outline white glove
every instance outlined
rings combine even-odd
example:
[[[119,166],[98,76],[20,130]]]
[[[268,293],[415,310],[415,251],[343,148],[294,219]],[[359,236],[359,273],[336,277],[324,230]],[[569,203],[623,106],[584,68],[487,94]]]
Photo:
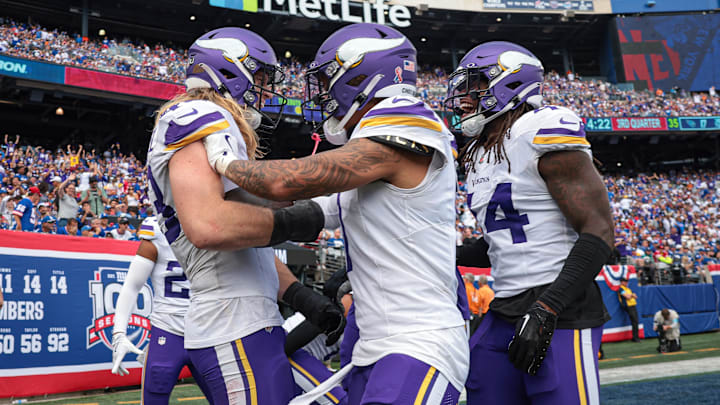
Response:
[[[224,176],[227,168],[232,161],[239,159],[229,142],[230,135],[222,133],[214,133],[203,138],[203,140],[210,165],[219,175]]]
[[[134,345],[127,337],[125,332],[117,332],[113,334],[113,362],[112,373],[117,375],[124,376],[129,374],[129,371],[122,366],[122,362],[125,356],[129,351],[139,355],[144,353]]]
[[[140,364],[144,365],[148,350],[149,344],[147,344],[142,351],[136,358],[136,359]]]

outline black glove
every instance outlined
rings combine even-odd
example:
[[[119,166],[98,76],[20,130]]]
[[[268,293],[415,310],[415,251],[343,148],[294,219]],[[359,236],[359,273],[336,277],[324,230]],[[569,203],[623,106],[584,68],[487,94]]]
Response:
[[[343,333],[346,321],[342,309],[329,298],[319,294],[299,282],[294,282],[286,291],[281,299],[289,304],[294,309],[302,313],[310,323],[321,329],[323,333],[327,335],[325,344],[329,346],[335,343]]]
[[[348,280],[347,273],[344,268],[333,273],[330,277],[325,283],[323,289],[323,294],[329,298],[335,300],[338,294],[338,290],[343,283]]]
[[[531,375],[535,375],[542,364],[552,339],[557,322],[557,316],[547,310],[539,303],[535,302],[528,311],[516,324],[515,334],[508,346],[508,352],[510,360],[515,367],[524,371]]]
[[[273,211],[274,219],[272,235],[267,246],[273,246],[288,240],[299,242],[311,242],[316,240],[320,232],[324,226],[325,217],[320,205],[310,200],[297,201],[294,205],[279,209]]]

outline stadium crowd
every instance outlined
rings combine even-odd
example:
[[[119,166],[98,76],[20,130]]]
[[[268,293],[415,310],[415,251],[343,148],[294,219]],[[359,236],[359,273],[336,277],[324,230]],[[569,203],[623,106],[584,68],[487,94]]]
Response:
[[[158,44],[134,43],[127,39],[88,39],[56,29],[47,29],[40,26],[5,20],[0,26],[0,53],[25,58],[169,82],[182,83],[187,56],[186,50]],[[603,80],[584,80],[576,73],[559,74],[552,71],[546,75],[544,91],[546,103],[571,107],[582,117],[677,116],[720,116],[720,98],[712,87],[707,93],[689,93],[681,89],[647,91],[624,90]],[[425,66],[419,71],[418,88],[421,97],[437,110],[443,109],[442,101],[446,93],[447,74],[443,68]],[[304,64],[295,59],[285,59],[281,62],[285,72],[285,79],[280,91],[288,98],[304,98]]]
[[[131,154],[127,156],[120,152],[118,144],[112,145],[109,150],[97,154],[95,150],[87,151],[81,146],[69,146],[52,151],[38,146],[20,146],[20,136],[11,139],[6,135],[0,150],[1,162],[0,173],[0,229],[94,237],[103,237],[126,240],[136,240],[136,233],[141,218],[155,214],[146,194],[147,177],[144,170],[144,165]]]

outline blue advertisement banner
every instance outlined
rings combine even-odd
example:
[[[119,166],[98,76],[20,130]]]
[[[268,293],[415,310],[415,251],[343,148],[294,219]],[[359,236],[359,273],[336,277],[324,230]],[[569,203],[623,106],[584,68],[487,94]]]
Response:
[[[705,13],[661,16],[623,17],[616,17],[618,41],[625,81],[633,83],[636,89],[651,89],[660,88],[667,91],[673,87],[694,91],[708,91],[710,86],[720,84],[720,65],[716,63],[720,56],[720,15]]]
[[[15,397],[136,384],[139,380],[142,365],[135,361],[135,356],[127,356],[123,365],[131,371],[131,376],[121,377],[110,374],[112,354],[112,331],[114,324],[115,305],[130,262],[137,248],[137,242],[89,240],[85,238],[0,231],[0,282],[5,302],[0,311],[0,397]],[[152,310],[152,289],[146,282],[138,296],[137,304],[129,320],[128,336],[139,348],[148,341],[151,327],[149,316]],[[48,375],[52,377],[40,383],[38,379]]]
[[[22,78],[41,81],[63,84],[65,79],[65,67],[53,64],[39,62],[2,55],[0,55],[0,75]]]

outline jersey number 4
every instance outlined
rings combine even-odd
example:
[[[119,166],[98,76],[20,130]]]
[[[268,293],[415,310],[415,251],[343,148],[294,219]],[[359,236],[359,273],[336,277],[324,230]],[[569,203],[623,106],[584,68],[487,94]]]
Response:
[[[523,230],[523,226],[529,224],[527,213],[521,215],[514,207],[512,202],[511,183],[499,183],[489,202],[486,213],[484,225],[488,233],[500,230],[509,229],[514,244],[523,243],[527,242],[526,235]],[[501,219],[497,219],[497,207],[501,208],[505,218]]]

